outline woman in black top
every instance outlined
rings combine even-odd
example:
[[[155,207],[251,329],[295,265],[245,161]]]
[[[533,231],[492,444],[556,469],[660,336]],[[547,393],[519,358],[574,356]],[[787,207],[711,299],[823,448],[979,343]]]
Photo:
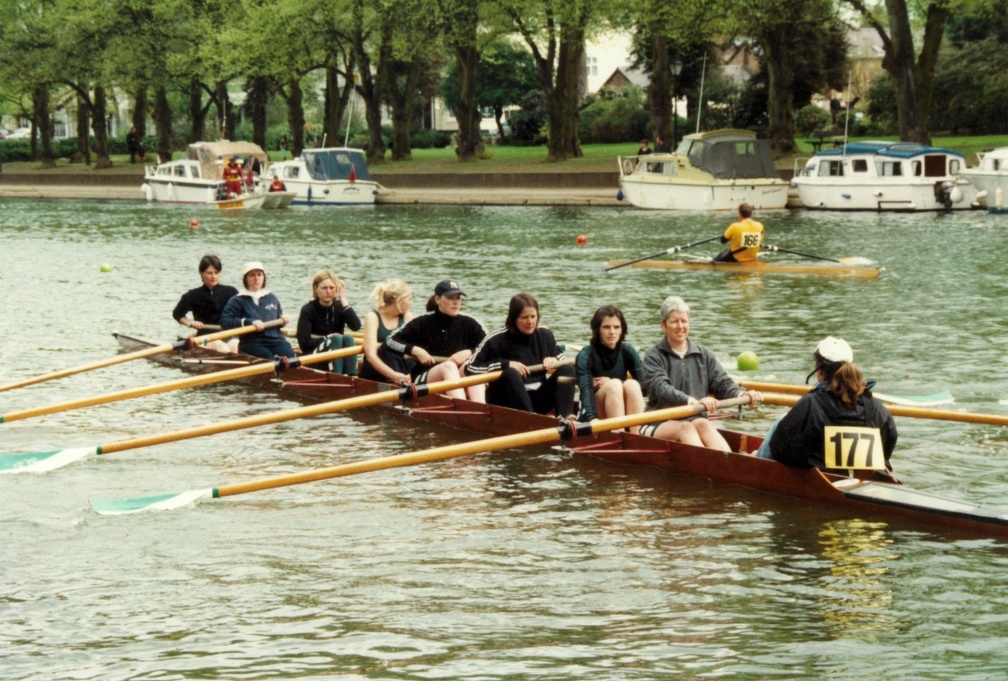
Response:
[[[297,327],[297,338],[302,354],[308,354],[351,347],[355,346],[355,339],[349,335],[343,335],[347,326],[354,331],[361,330],[361,321],[348,301],[346,284],[330,270],[322,269],[314,276],[312,282],[313,299],[304,305],[300,312]],[[329,365],[329,371],[353,376],[357,374],[357,356],[350,356],[333,360]]]
[[[197,330],[197,335],[204,335],[219,330],[221,313],[228,300],[239,292],[235,287],[220,284],[222,264],[218,256],[209,254],[202,257],[197,268],[204,283],[199,287],[190,290],[183,294],[173,311],[172,316],[179,324]],[[213,341],[206,347],[221,352],[237,352],[238,339],[234,338],[229,341]],[[192,319],[187,316],[191,311]],[[218,328],[204,328],[209,326]]]
[[[578,353],[575,366],[581,402],[581,409],[578,420],[588,422],[598,419],[614,418],[644,412],[645,403],[641,385],[643,374],[641,358],[634,347],[624,343],[627,332],[627,325],[623,314],[617,306],[605,305],[597,309],[590,322],[592,333],[591,344]],[[637,432],[640,427],[632,427],[630,432]]]

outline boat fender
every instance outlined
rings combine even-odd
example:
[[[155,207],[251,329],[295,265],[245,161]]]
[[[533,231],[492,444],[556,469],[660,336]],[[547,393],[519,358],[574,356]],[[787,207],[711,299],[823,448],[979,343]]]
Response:
[[[624,196],[622,191],[621,189],[617,191],[616,196],[616,200],[618,201],[622,201],[624,200]]]
[[[145,183],[142,186],[142,188],[146,201],[149,202],[153,201],[153,192],[152,188],[149,184]]]
[[[1003,197],[1003,192],[1000,186],[995,188],[994,199],[995,207],[1000,208],[1002,207]]]
[[[950,198],[952,203],[956,203],[957,204],[962,202],[964,198],[964,195],[961,189],[957,186],[951,190],[949,198]]]

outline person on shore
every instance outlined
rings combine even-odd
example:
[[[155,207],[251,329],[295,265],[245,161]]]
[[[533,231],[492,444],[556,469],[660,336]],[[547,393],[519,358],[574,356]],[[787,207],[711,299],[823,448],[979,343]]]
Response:
[[[764,225],[752,219],[753,210],[751,204],[743,203],[738,206],[738,221],[728,227],[720,239],[721,243],[730,244],[713,259],[717,262],[749,262],[757,259],[759,251],[764,239]]]
[[[660,136],[656,136],[654,149],[654,153],[670,153],[671,150],[669,144]]]
[[[231,158],[223,170],[222,176],[225,183],[225,188],[229,199],[239,196],[243,190],[243,183],[242,170],[238,164],[238,157],[236,156]]]
[[[392,279],[375,285],[372,295],[373,309],[365,315],[363,338],[364,359],[359,374],[363,378],[374,381],[403,385],[410,382],[410,371],[416,364],[387,350],[384,343],[392,333],[403,326],[413,318],[410,309],[413,300],[411,287],[405,282],[399,279]]]
[[[130,155],[130,163],[135,164],[141,147],[138,132],[135,126],[132,126],[126,137],[126,143],[128,151]]]
[[[715,412],[718,400],[748,396],[752,406],[763,400],[759,391],[746,391],[733,381],[712,353],[690,339],[690,309],[683,299],[677,296],[668,296],[663,303],[660,315],[664,336],[657,345],[646,352],[643,361],[645,391],[648,396],[647,411],[700,403],[711,413]],[[671,420],[656,424],[646,424],[639,429],[641,434],[727,452],[731,450],[726,441],[710,421],[700,415],[688,420]]]
[[[868,428],[876,430],[875,452],[881,451],[884,456],[886,468],[891,470],[889,463],[897,441],[897,431],[892,414],[870,393],[875,382],[866,382],[861,372],[853,363],[853,351],[845,340],[833,337],[827,337],[818,343],[813,354],[817,384],[772,426],[756,455],[761,458],[773,459],[788,466],[827,469],[826,448],[830,446],[825,437],[825,431],[828,426]],[[858,438],[838,438],[837,447],[843,447],[841,459],[846,459],[857,440],[864,438],[864,432],[858,432]]]
[[[220,329],[222,311],[228,301],[239,292],[235,287],[221,284],[220,279],[223,267],[220,259],[215,255],[208,254],[202,257],[198,265],[198,270],[203,283],[199,287],[191,289],[182,295],[172,313],[173,317],[180,325],[197,330],[197,336],[209,334]],[[212,341],[205,346],[209,349],[225,353],[234,353],[238,351],[238,338]],[[187,315],[192,314],[192,319]]]
[[[355,337],[344,333],[348,326],[353,332],[361,330],[361,321],[347,298],[347,288],[345,282],[328,269],[321,269],[312,279],[312,299],[301,308],[297,325],[297,339],[302,355],[354,347]],[[330,372],[352,376],[357,375],[357,357],[354,355],[333,360],[327,365]]]
[[[511,298],[504,327],[487,335],[476,349],[465,370],[470,376],[502,371],[501,376],[487,385],[486,392],[487,403],[545,415],[552,410],[557,417],[565,419],[572,416],[574,396],[574,367],[564,362],[564,352],[559,346],[552,331],[540,324],[540,311],[538,302],[530,293],[521,292]],[[543,370],[533,372],[530,367],[540,364]]]
[[[641,358],[634,347],[624,343],[628,330],[624,315],[619,308],[613,305],[604,305],[596,310],[591,319],[590,326],[592,333],[590,344],[578,353],[575,366],[581,404],[578,420],[585,422],[636,414],[644,411],[645,401],[642,390],[643,368]],[[637,432],[640,427],[631,427],[630,432]]]
[[[486,335],[486,331],[482,324],[472,317],[461,313],[463,292],[456,280],[446,279],[438,283],[427,303],[427,313],[413,319],[392,333],[386,340],[386,348],[400,357],[413,356],[419,364],[409,372],[413,383],[424,383],[436,381],[458,381],[474,351]],[[445,393],[451,397],[485,403],[485,385],[475,385],[465,389],[457,389]]]
[[[295,354],[279,327],[265,328],[265,323],[280,319],[287,325],[291,318],[283,312],[278,298],[266,288],[266,276],[263,264],[257,260],[244,264],[242,275],[243,290],[229,300],[221,313],[221,325],[225,330],[250,325],[254,326],[256,331],[239,336],[239,352],[246,354],[272,360],[276,355],[294,359]]]
[[[637,154],[638,156],[651,154],[653,152],[649,146],[649,139],[642,139],[640,148],[638,149]]]

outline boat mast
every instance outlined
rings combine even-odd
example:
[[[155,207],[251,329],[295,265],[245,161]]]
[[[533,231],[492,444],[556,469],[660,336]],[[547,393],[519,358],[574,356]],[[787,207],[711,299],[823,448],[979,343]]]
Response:
[[[344,147],[348,146],[348,141],[355,98],[356,75],[351,73],[354,83],[354,87],[350,93],[350,105],[346,125],[346,132],[345,136]]]
[[[706,65],[706,59],[707,55],[705,50],[701,78],[701,83],[699,96],[697,116],[696,133],[699,133],[703,102],[703,93]]]
[[[852,76],[852,71],[849,71],[848,84],[846,97],[845,118],[844,141],[844,158],[847,154],[848,132],[849,128],[850,108],[850,103],[851,101],[850,96]]]

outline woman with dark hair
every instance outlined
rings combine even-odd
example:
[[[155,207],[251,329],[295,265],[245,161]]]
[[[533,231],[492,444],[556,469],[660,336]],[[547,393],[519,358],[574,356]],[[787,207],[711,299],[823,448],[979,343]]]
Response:
[[[198,270],[203,283],[200,287],[191,289],[182,295],[172,314],[173,318],[181,325],[198,330],[196,335],[206,335],[218,329],[204,328],[211,325],[219,328],[221,313],[226,304],[237,292],[236,287],[220,284],[220,277],[223,268],[219,257],[209,254],[202,257],[198,265]],[[229,341],[213,341],[206,347],[221,352],[238,352],[238,338]],[[192,320],[186,315],[192,312]]]
[[[564,355],[551,330],[539,325],[539,304],[531,294],[522,292],[512,297],[504,327],[487,335],[474,354],[465,372],[474,375],[502,370],[502,375],[487,386],[486,397],[488,403],[543,414],[553,411],[561,419],[572,415],[574,394],[574,380],[561,381],[562,376],[573,380],[575,370],[569,364],[562,364]],[[547,377],[538,372],[532,373],[528,367],[542,363],[545,372],[554,372]]]
[[[265,328],[265,323],[282,319],[285,325],[290,322],[290,316],[284,313],[276,296],[266,288],[266,276],[263,263],[254,261],[244,264],[242,278],[244,289],[229,301],[222,312],[221,325],[225,330],[250,325],[255,327],[257,331],[240,336],[239,352],[272,360],[276,355],[294,359],[295,354],[279,327]]]
[[[832,447],[826,439],[826,428],[835,426],[840,436],[835,439],[838,447],[854,446],[857,440],[866,436],[879,439],[878,443],[884,456],[887,470],[897,439],[897,430],[891,414],[870,392],[875,382],[866,382],[858,368],[854,365],[852,349],[846,341],[829,336],[818,344],[813,354],[815,363],[814,374],[818,381],[811,391],[801,397],[792,409],[774,424],[757,453],[760,458],[771,458],[789,466],[828,469],[826,461],[827,447]],[[845,438],[840,431],[850,428],[851,437]]]
[[[352,336],[343,334],[347,327],[354,331],[360,331],[362,323],[347,298],[347,288],[345,282],[329,269],[321,269],[312,279],[312,300],[305,304],[300,311],[297,327],[297,338],[302,354],[308,354],[353,347],[356,341]],[[357,375],[357,357],[352,355],[334,360],[328,364],[329,371],[352,376]]]
[[[592,333],[591,343],[578,354],[575,367],[581,401],[581,409],[577,420],[588,422],[598,419],[614,418],[643,412],[646,405],[640,382],[643,376],[643,368],[639,354],[633,346],[624,343],[628,330],[624,315],[618,307],[606,304],[596,310],[590,322]],[[631,427],[630,432],[637,432],[640,427]]]
[[[476,348],[487,334],[483,325],[471,316],[461,313],[463,292],[456,281],[447,279],[439,282],[427,303],[427,313],[414,318],[387,337],[385,343],[388,350],[401,358],[412,354],[418,364],[410,370],[410,376],[414,383],[424,383],[436,381],[457,381]],[[459,399],[468,399],[481,403],[485,401],[485,385],[475,385],[468,388],[446,391],[446,395]]]

